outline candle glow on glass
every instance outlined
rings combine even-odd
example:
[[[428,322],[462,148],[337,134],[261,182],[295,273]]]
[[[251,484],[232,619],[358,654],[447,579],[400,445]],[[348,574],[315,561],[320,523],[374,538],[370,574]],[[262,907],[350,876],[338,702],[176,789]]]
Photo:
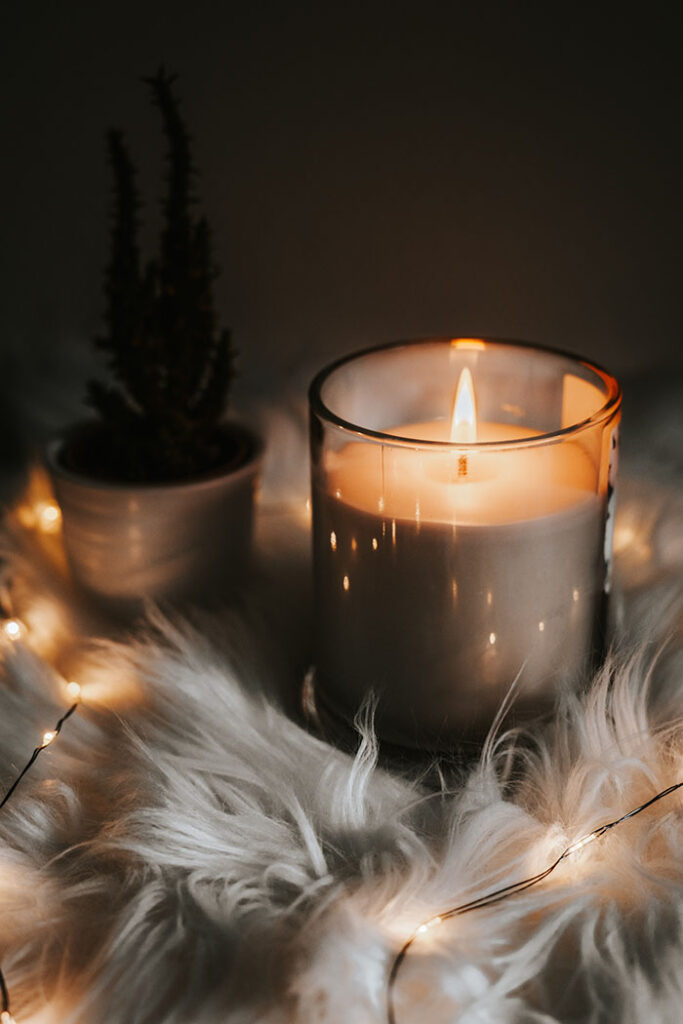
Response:
[[[314,434],[313,491],[317,667],[331,706],[350,722],[370,687],[383,690],[377,726],[385,741],[411,746],[451,743],[448,735],[484,732],[511,680],[525,667],[519,706],[536,713],[551,702],[560,658],[563,678],[574,679],[588,658],[604,575],[608,440],[614,437],[598,418],[608,398],[614,405],[611,424],[619,412],[617,383],[563,355],[484,339],[439,339],[370,349],[322,372],[311,387],[312,411],[320,432]],[[572,566],[572,578],[557,582],[567,564]]]

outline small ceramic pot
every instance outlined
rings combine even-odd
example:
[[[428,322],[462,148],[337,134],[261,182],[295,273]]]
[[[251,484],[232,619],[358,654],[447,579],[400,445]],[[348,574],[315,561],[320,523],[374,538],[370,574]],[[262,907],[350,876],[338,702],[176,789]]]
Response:
[[[54,440],[46,449],[46,463],[62,513],[64,546],[75,582],[110,606],[127,611],[149,598],[154,600],[210,602],[228,596],[244,579],[250,556],[256,491],[262,460],[262,444],[250,433],[249,455],[237,467],[189,481],[146,485],[100,481],[66,468],[60,458],[64,439]]]

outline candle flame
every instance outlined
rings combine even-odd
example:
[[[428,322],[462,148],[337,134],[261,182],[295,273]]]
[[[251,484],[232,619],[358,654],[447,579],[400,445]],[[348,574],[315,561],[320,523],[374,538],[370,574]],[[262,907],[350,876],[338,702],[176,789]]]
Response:
[[[473,443],[477,441],[477,421],[476,402],[472,374],[466,366],[461,372],[457,387],[454,403],[451,424],[450,440],[454,442]]]

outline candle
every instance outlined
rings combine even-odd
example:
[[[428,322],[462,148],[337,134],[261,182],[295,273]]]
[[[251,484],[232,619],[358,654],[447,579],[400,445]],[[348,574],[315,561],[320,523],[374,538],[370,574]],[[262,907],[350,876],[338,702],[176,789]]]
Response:
[[[318,376],[311,389],[313,470],[312,477],[316,626],[316,674],[319,698],[328,712],[349,722],[370,690],[378,694],[377,725],[382,738],[404,745],[440,747],[486,730],[511,684],[519,676],[516,709],[526,714],[547,707],[559,686],[576,679],[588,661],[599,623],[607,577],[605,538],[610,456],[615,450],[620,395],[615,381],[598,369],[556,353],[480,339],[448,339],[385,347],[343,361]]]

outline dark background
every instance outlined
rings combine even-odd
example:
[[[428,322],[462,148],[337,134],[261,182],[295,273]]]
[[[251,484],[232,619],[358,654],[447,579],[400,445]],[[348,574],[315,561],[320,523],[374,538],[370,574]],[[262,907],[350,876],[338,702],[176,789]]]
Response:
[[[675,5],[647,5],[637,17],[624,6],[496,4],[305,4],[119,3],[22,3],[3,8],[2,294],[0,333],[4,439],[31,426],[41,431],[74,414],[91,358],[86,342],[100,327],[109,191],[103,136],[110,124],[125,128],[139,168],[148,243],[156,241],[163,158],[158,120],[139,78],[163,63],[181,75],[178,87],[195,141],[202,205],[209,216],[222,275],[217,283],[217,303],[242,352],[236,399],[302,389],[309,373],[335,354],[385,340],[435,333],[520,337],[580,352],[623,374],[681,369],[681,142],[680,37],[673,20]]]

